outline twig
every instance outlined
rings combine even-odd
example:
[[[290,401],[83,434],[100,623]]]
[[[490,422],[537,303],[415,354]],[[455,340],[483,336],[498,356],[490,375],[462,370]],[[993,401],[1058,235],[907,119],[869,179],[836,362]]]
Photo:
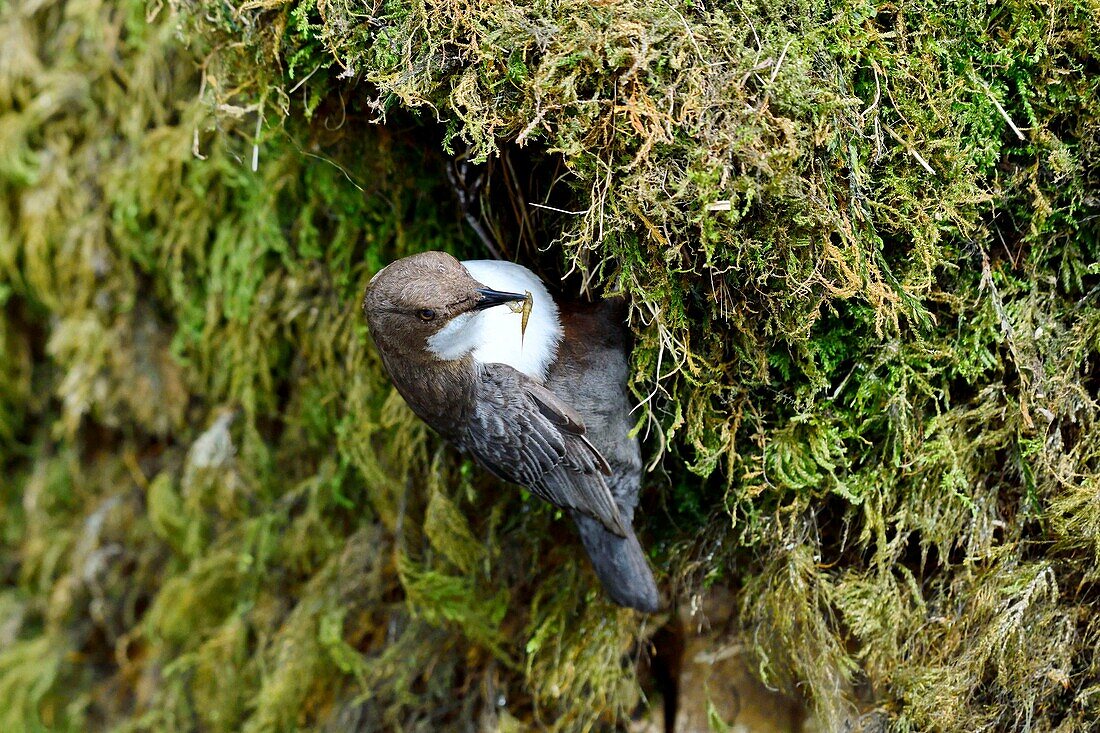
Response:
[[[1023,141],[1027,139],[1019,127],[1015,124],[1006,111],[993,94],[989,85],[982,82],[983,89],[989,98],[993,103],[997,110],[1019,139]]]
[[[590,210],[580,210],[572,211],[533,202],[528,202],[530,206],[563,214],[570,215],[583,215],[588,214]]]
[[[907,150],[930,175],[935,175],[935,171],[924,157],[919,154],[912,146],[903,139],[888,125],[883,125],[888,133],[893,138]]]
[[[458,200],[465,220],[495,260],[503,259],[500,251],[482,224],[470,209],[470,196],[465,187],[465,181],[459,179],[458,168],[459,163],[455,163],[447,166],[447,177]],[[465,166],[464,162],[462,166],[464,172]]]
[[[775,65],[769,80],[769,86],[774,82],[785,58],[787,52],[795,39],[792,37],[787,41]]]
[[[505,182],[509,195],[509,200],[521,228],[521,239],[524,232],[532,244],[537,248],[536,238],[527,208],[527,204],[511,161],[509,150],[504,150],[500,156],[504,164],[505,176]]]
[[[666,0],[666,4],[669,8],[681,21],[685,29],[688,38],[694,47],[697,55],[699,59],[705,61],[706,59],[690,26],[685,18],[676,8],[672,3]],[[755,28],[753,32],[755,33]]]
[[[259,160],[259,140],[262,128],[263,118],[263,111],[264,103],[261,101],[257,114],[254,142],[252,152],[251,168],[252,172],[257,172]]]
[[[540,109],[536,115],[524,129],[516,138],[516,144],[521,147],[523,146],[526,141],[528,136],[533,132],[542,121],[547,111]]]
[[[775,63],[770,77],[765,87],[765,93],[762,100],[756,109],[761,112],[766,109],[769,103],[771,90],[784,60],[787,52],[795,39],[793,37],[788,40]]]
[[[322,65],[318,64],[310,73],[303,78],[289,90],[287,92],[287,97],[293,94],[315,74],[321,69]]]

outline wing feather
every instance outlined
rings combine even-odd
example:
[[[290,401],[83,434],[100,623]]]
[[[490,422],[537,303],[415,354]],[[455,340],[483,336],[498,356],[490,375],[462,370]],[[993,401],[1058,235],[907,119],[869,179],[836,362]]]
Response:
[[[545,387],[509,366],[502,364],[483,364],[475,388],[474,406],[461,442],[483,465],[500,478],[523,485],[545,500],[561,508],[577,510],[596,519],[617,535],[627,537],[628,530],[604,478],[611,473],[606,460],[584,435],[584,422],[578,414]]]

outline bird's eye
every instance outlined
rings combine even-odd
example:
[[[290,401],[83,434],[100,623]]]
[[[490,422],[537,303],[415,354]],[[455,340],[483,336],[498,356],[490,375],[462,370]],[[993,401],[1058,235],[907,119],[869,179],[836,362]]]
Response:
[[[436,316],[436,312],[431,309],[425,308],[417,311],[417,316],[423,321],[430,321],[434,320]]]

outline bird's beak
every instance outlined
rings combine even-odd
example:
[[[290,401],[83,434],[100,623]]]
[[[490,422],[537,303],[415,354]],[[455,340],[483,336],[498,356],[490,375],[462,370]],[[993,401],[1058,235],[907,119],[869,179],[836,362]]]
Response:
[[[519,294],[494,290],[486,288],[479,288],[476,292],[481,296],[474,306],[474,310],[483,310],[492,307],[512,302],[525,301],[527,298],[526,294]]]

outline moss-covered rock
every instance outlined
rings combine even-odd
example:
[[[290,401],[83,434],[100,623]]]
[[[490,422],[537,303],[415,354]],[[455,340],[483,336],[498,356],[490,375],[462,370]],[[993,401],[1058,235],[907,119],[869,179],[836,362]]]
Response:
[[[177,2],[23,0],[0,7],[0,700],[2,728],[161,730],[421,729],[531,724],[565,730],[607,727],[627,718],[643,697],[632,663],[656,626],[605,602],[568,529],[545,504],[491,480],[427,432],[388,385],[357,310],[368,277],[389,259],[429,248],[482,256],[488,245],[537,269],[568,296],[625,293],[630,303],[639,427],[653,469],[639,522],[667,590],[684,607],[716,583],[733,589],[762,679],[805,694],[827,728],[866,712],[895,730],[1087,730],[1100,712],[1100,615],[1095,614],[1100,515],[1100,7],[1092,0],[953,2],[511,3]]]

